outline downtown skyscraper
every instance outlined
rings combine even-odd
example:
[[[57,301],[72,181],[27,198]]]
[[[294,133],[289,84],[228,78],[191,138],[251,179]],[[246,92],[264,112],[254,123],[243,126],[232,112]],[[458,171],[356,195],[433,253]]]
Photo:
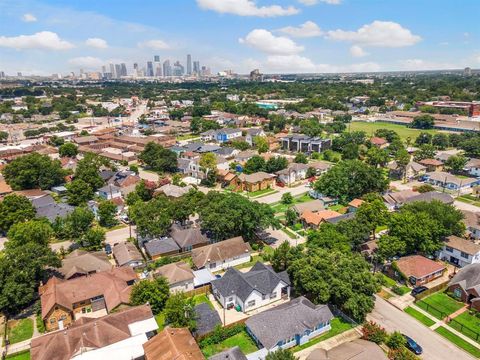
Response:
[[[187,75],[192,75],[192,59],[190,54],[188,54],[187,57]]]

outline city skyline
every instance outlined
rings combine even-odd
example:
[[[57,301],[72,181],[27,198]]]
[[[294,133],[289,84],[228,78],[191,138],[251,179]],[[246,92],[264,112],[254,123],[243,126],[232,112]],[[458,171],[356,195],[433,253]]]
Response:
[[[465,67],[478,68],[480,64],[480,50],[477,45],[480,34],[475,17],[480,4],[472,0],[461,3],[466,11],[458,11],[458,6],[448,0],[418,2],[411,0],[387,4],[377,1],[365,2],[346,0],[187,0],[177,4],[148,1],[137,7],[126,1],[105,1],[100,3],[88,0],[66,4],[58,0],[0,0],[0,70],[8,74],[16,73],[46,75],[76,71],[82,68],[86,71],[97,71],[110,63],[143,64],[159,55],[160,59],[181,60],[186,74],[193,73],[197,60],[211,68],[212,73],[228,69],[244,74],[258,67],[263,73],[341,72],[461,69]],[[184,59],[189,54],[195,54],[190,61]]]

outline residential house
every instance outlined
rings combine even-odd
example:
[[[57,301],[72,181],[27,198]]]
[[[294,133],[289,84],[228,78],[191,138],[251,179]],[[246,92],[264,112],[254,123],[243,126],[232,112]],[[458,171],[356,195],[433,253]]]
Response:
[[[292,134],[280,138],[281,147],[283,151],[284,150],[295,152],[319,152],[319,153],[331,148],[332,140],[330,139],[324,139],[317,137],[311,137],[306,135],[298,134]]]
[[[144,355],[143,345],[156,333],[158,327],[149,305],[143,305],[122,310],[96,319],[82,318],[77,320],[67,329],[32,338],[30,348],[30,355],[32,360],[68,360],[72,359],[85,360],[95,359],[136,360],[143,359]]]
[[[187,328],[173,328],[167,327],[160,332],[143,345],[145,356],[145,360],[205,360],[205,359],[197,343]]]
[[[276,172],[277,176],[278,176],[278,180],[287,185],[289,185],[298,181],[306,179],[307,171],[310,166],[308,164],[296,163],[290,163],[288,167],[282,170]]]
[[[361,339],[356,339],[351,341],[342,343],[328,350],[321,348],[314,349],[305,360],[388,360],[387,356],[380,346],[373,342]]]
[[[224,128],[216,131],[215,138],[217,142],[222,143],[227,142],[233,140],[242,136],[242,132],[241,129],[228,128]]]
[[[464,217],[463,221],[465,225],[469,235],[475,239],[480,239],[480,212],[475,212],[464,210],[462,210]]]
[[[113,256],[118,266],[122,267],[125,266],[136,268],[145,265],[144,259],[142,255],[137,248],[133,242],[128,241],[124,241],[114,245],[112,250]]]
[[[146,252],[151,259],[155,260],[163,256],[168,256],[177,254],[180,252],[180,248],[177,244],[173,239],[169,237],[158,239],[153,239],[149,241],[144,243],[144,247]]]
[[[364,203],[364,200],[358,199],[356,198],[349,202],[348,207],[348,212],[353,212],[357,211],[360,206]]]
[[[137,278],[135,272],[130,268],[115,268],[111,270],[99,272],[86,276],[77,277],[69,280],[63,280],[55,277],[50,278],[47,283],[39,288],[39,292],[41,301],[41,314],[47,331],[62,329],[71,325],[73,321],[83,317],[97,317],[105,315],[122,304],[128,304],[131,288]]]
[[[242,174],[238,176],[240,186],[240,190],[244,191],[253,192],[268,189],[273,187],[275,175],[269,174],[265,172],[258,172],[251,174]]]
[[[452,196],[448,194],[440,192],[434,191],[430,191],[432,192],[421,193],[415,196],[405,199],[404,204],[421,201],[428,202],[435,201],[439,201],[445,204],[453,204],[454,200]]]
[[[480,311],[480,296],[479,292],[480,286],[480,263],[473,263],[462,268],[450,281],[448,285],[448,291],[453,294],[453,296],[470,305],[474,310]]]
[[[59,274],[65,279],[68,280],[76,277],[89,275],[94,273],[111,270],[113,266],[109,261],[107,256],[104,251],[90,252],[82,250],[74,250],[74,251],[65,256],[62,262],[62,266],[58,270]]]
[[[258,261],[248,272],[242,272],[232,267],[228,268],[222,278],[211,281],[212,291],[215,297],[224,308],[229,309],[235,307],[244,312],[248,312],[284,298],[289,298],[290,294],[290,280],[286,271],[277,273],[270,267]]]
[[[155,194],[158,194],[162,193],[166,196],[172,198],[178,198],[188,193],[193,187],[189,185],[183,187],[171,184],[166,184],[155,190]]]
[[[249,262],[251,257],[250,255],[252,250],[248,242],[244,242],[243,237],[240,236],[206,246],[195,249],[192,250],[192,257],[193,263],[197,269],[207,268],[213,272],[219,271],[234,266]]]
[[[185,252],[192,251],[192,249],[208,245],[209,241],[207,237],[203,234],[200,228],[196,227],[183,228],[179,226],[173,225],[171,232],[171,237],[180,248],[181,252]]]
[[[432,172],[439,171],[439,172],[443,170],[443,162],[439,160],[435,159],[431,159],[427,158],[429,159],[424,159],[419,161],[418,163],[426,167],[426,171],[428,172]]]
[[[317,212],[324,210],[325,208],[322,201],[317,199],[309,201],[308,201],[301,203],[296,204],[292,206],[292,208],[296,213],[300,217],[304,212],[309,211],[314,213]]]
[[[433,172],[425,174],[425,182],[430,184],[434,186],[437,186],[462,193],[472,193],[472,188],[480,184],[480,179],[472,178],[460,178],[456,176],[449,173],[438,171]]]
[[[219,314],[216,310],[211,308],[209,304],[204,302],[197,305],[194,308],[196,324],[194,335],[197,337],[202,337],[213,332],[217,326],[222,326],[222,323]]]
[[[45,196],[36,197],[31,199],[31,202],[36,211],[36,218],[47,218],[50,222],[54,222],[56,218],[65,218],[74,211],[75,208],[73,206],[63,203],[57,203],[54,198],[50,195],[43,195]]]
[[[444,275],[446,268],[444,264],[439,262],[434,261],[420,255],[411,255],[403,257],[398,260],[393,262],[391,265],[386,267],[386,272],[392,277],[400,280],[407,279],[412,285],[416,286],[423,285]]]
[[[245,139],[247,143],[251,146],[255,145],[254,144],[254,138],[258,136],[263,137],[267,136],[266,135],[262,128],[250,128],[246,130],[246,135]]]
[[[177,263],[172,263],[162,266],[155,270],[154,276],[158,277],[161,276],[165,277],[168,281],[170,288],[170,292],[186,292],[194,290],[194,280],[195,276],[189,265],[184,262],[175,262]]]
[[[410,161],[405,168],[399,166],[395,160],[391,162],[387,166],[389,170],[390,176],[397,179],[402,179],[404,178],[408,181],[412,181],[421,177],[426,174],[427,167],[414,161]]]
[[[470,158],[464,167],[464,170],[470,175],[474,177],[480,177],[480,159],[478,159],[472,158],[471,160]]]
[[[316,175],[320,175],[327,172],[332,166],[332,164],[328,162],[322,161],[315,161],[308,164],[309,168],[311,168],[315,169],[316,173]]]
[[[327,305],[315,305],[303,296],[301,296],[286,303],[254,315],[247,319],[245,323],[247,331],[252,337],[264,354],[274,352],[280,349],[285,349],[304,344],[310,340],[330,330],[331,326],[330,323],[334,317],[331,311]]]
[[[201,133],[200,135],[201,139],[201,141],[205,141],[206,142],[211,141],[216,139],[216,130],[211,129]]]
[[[226,146],[222,147],[216,151],[216,154],[221,156],[229,160],[234,158],[240,151],[234,148]]]
[[[335,211],[329,210],[323,210],[316,212],[312,212],[308,210],[303,212],[300,219],[304,226],[307,228],[317,229],[321,223],[325,222],[329,219],[334,218],[343,215]]]
[[[453,235],[446,238],[445,243],[439,255],[440,259],[448,261],[456,266],[463,267],[473,263],[480,263],[480,245],[473,242],[473,241],[462,238]]]
[[[238,346],[233,347],[222,352],[209,357],[209,360],[247,360],[247,357],[246,357]]]
[[[384,149],[384,148],[388,147],[389,144],[387,140],[383,138],[379,137],[373,137],[369,139],[369,140],[372,145],[380,149]]]
[[[386,193],[386,194],[382,196],[384,203],[389,210],[392,211],[397,209],[405,203],[407,199],[417,196],[419,193],[415,191],[409,189],[407,190],[402,190],[402,191]]]
[[[111,200],[117,198],[121,198],[122,196],[121,189],[114,185],[110,184],[102,187],[98,189],[98,196],[105,200]]]
[[[337,224],[342,221],[350,220],[355,218],[356,213],[355,212],[351,212],[349,213],[341,214],[341,215],[327,219],[325,221],[331,224]]]

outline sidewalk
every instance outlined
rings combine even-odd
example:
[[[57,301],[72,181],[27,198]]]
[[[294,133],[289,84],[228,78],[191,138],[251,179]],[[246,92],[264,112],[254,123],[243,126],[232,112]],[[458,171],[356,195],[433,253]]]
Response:
[[[36,324],[36,317],[37,316],[33,315],[29,317],[33,320],[33,333],[32,338],[16,343],[12,344],[8,346],[8,355],[14,354],[22,351],[30,349],[32,339],[44,335],[40,333],[39,334]],[[0,347],[0,355],[5,349],[5,347]]]

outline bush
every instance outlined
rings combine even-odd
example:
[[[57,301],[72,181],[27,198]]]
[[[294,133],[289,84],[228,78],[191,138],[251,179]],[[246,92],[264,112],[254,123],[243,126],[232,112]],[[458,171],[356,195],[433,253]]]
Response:
[[[211,345],[217,344],[222,342],[228,338],[240,333],[245,330],[245,324],[239,324],[231,327],[222,328],[220,325],[217,325],[213,333],[207,337],[201,340],[199,344],[201,348]]]
[[[396,285],[395,285],[391,287],[391,289],[394,293],[398,295],[402,295],[404,294],[402,288]]]
[[[362,338],[365,340],[373,342],[377,344],[380,344],[384,342],[387,336],[385,329],[378,325],[374,322],[373,321],[369,321],[364,324],[362,328]]]
[[[401,348],[396,350],[390,350],[388,354],[388,358],[391,360],[415,360],[419,359],[419,358],[407,349],[404,347]]]
[[[396,350],[401,348],[405,346],[406,344],[406,340],[400,332],[396,331],[389,335],[386,344],[390,349]]]

